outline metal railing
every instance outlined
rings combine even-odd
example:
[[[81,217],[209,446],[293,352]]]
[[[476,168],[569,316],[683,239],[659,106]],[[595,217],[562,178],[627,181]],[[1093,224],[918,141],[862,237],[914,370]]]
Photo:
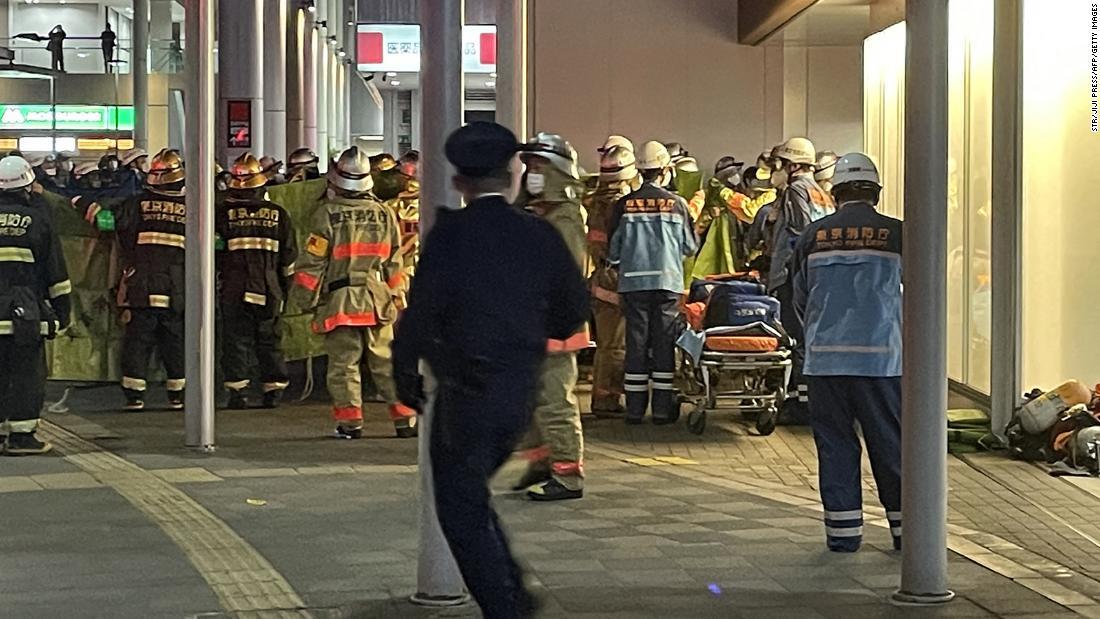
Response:
[[[108,63],[98,39],[69,37],[64,42],[62,51],[65,73],[96,74],[113,73],[126,74],[130,73],[132,45],[130,39],[118,39]],[[184,49],[182,41],[171,39],[151,39],[149,45],[149,73],[181,74],[184,69]],[[52,68],[52,53],[46,49],[47,41],[38,41],[21,37],[0,38],[0,47],[7,47],[14,52],[14,63],[45,68]]]

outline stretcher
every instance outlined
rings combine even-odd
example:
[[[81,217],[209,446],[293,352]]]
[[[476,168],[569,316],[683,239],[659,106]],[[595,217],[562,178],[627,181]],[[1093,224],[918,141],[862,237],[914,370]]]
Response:
[[[700,436],[705,430],[709,411],[724,410],[738,412],[746,419],[754,422],[756,431],[763,436],[774,432],[779,411],[787,396],[787,388],[792,370],[792,341],[778,324],[778,303],[771,297],[766,296],[754,278],[733,274],[695,282],[683,313],[687,327],[677,343],[684,359],[679,366],[680,377],[681,405],[690,407],[686,422],[688,431]],[[731,286],[727,283],[736,279],[743,283]]]

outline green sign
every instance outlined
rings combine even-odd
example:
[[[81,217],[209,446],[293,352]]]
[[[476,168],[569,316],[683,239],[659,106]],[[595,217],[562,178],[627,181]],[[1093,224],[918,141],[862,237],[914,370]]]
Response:
[[[134,110],[132,106],[59,105],[52,107],[48,105],[0,105],[0,130],[47,130],[54,129],[68,131],[132,131],[134,127]]]

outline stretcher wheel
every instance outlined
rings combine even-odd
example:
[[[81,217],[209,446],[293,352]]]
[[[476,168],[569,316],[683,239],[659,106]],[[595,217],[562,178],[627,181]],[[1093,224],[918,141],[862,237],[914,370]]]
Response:
[[[761,413],[756,422],[756,429],[761,436],[766,436],[771,434],[775,431],[778,414],[778,410],[774,407],[769,407]]]
[[[687,427],[690,432],[695,435],[702,435],[706,427],[707,413],[706,409],[698,408],[688,414],[687,421]]]

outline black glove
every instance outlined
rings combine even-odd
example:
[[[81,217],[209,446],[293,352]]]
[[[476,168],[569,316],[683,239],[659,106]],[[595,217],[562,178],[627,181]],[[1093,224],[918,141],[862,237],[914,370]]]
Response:
[[[423,378],[419,373],[411,372],[402,372],[396,374],[394,378],[398,400],[404,405],[414,409],[419,413],[422,413],[426,398],[423,386]]]

